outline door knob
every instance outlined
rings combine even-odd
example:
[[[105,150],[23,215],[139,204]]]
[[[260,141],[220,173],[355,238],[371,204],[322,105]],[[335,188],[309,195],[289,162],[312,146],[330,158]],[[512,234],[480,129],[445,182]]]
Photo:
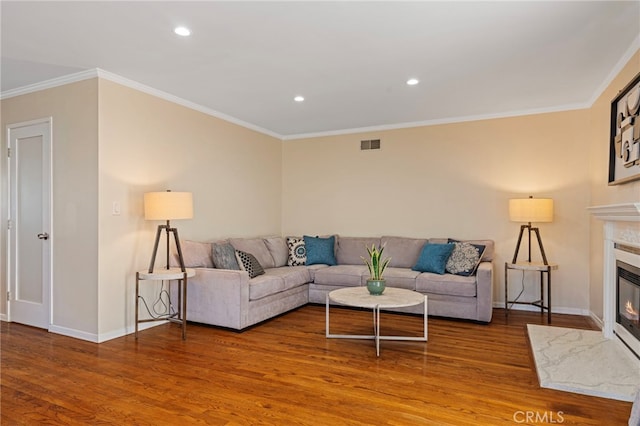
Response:
[[[43,240],[47,240],[49,238],[49,234],[45,232],[46,233],[40,233],[36,236],[40,239]]]

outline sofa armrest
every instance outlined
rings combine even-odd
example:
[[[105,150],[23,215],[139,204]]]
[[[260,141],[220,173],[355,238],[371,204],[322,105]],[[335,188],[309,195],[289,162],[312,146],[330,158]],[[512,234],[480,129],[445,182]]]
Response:
[[[249,286],[249,277],[247,271],[204,268],[196,268],[196,275],[188,280],[187,293],[187,320],[197,322],[236,329],[243,329],[248,322]]]
[[[493,306],[493,262],[485,261],[479,264],[476,274],[476,283],[477,287],[476,291],[477,301],[477,321],[490,322],[492,318]]]

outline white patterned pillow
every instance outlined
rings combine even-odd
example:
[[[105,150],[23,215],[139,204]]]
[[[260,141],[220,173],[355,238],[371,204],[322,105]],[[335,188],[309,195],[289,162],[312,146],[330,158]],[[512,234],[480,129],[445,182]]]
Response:
[[[306,249],[305,244],[303,238],[295,237],[287,237],[288,257],[287,266],[298,266],[306,264]]]
[[[253,278],[259,275],[265,274],[264,270],[256,258],[256,257],[249,253],[240,250],[236,250],[235,255],[241,270],[248,272],[250,278]]]
[[[464,242],[452,242],[455,246],[446,264],[446,272],[453,274],[464,276],[469,276],[475,273],[483,254],[485,247],[481,245],[476,245]]]

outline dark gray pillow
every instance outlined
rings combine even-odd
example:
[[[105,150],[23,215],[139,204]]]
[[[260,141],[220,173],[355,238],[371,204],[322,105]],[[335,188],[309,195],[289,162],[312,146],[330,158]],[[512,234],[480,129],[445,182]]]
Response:
[[[236,259],[235,250],[233,246],[228,242],[224,243],[212,243],[212,256],[215,268],[222,269],[241,270]]]
[[[250,278],[265,274],[265,272],[256,257],[249,253],[240,250],[236,250],[235,254],[237,261],[240,266],[241,270],[248,272]]]

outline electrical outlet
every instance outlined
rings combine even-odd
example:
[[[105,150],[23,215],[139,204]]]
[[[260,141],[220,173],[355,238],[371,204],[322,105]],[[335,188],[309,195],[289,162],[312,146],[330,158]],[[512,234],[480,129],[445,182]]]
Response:
[[[115,216],[119,216],[121,213],[121,207],[119,202],[115,202],[115,200],[112,205],[112,215]]]

